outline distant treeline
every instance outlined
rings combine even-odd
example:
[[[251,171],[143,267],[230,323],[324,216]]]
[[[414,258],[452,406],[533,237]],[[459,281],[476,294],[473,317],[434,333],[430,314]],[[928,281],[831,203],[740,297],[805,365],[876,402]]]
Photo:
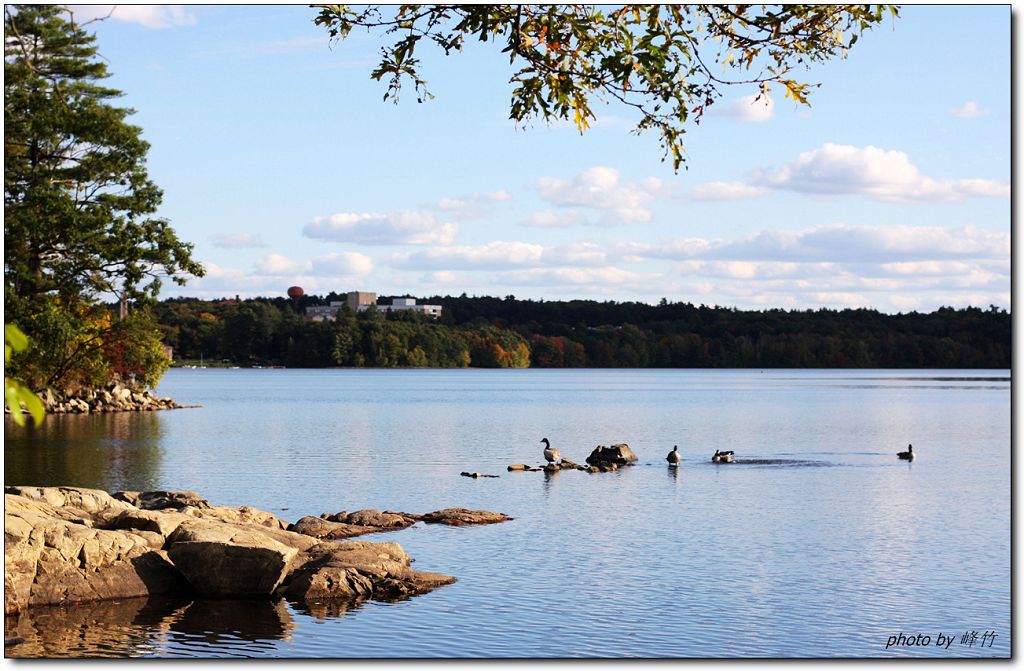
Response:
[[[345,298],[332,293],[326,296],[303,296],[297,305],[285,297],[227,300],[167,299],[152,308],[167,343],[175,349],[175,359],[227,360],[236,365],[284,365],[290,367],[364,366],[371,367],[613,367],[902,368],[1009,368],[1011,364],[1011,315],[999,308],[941,308],[934,312],[890,315],[866,309],[788,311],[779,309],[754,311],[662,301],[656,305],[635,302],[541,301],[488,297],[427,296],[422,302],[444,306],[440,321],[409,313],[386,314],[372,310],[358,315],[345,308],[335,320],[316,322],[306,319],[303,308]]]

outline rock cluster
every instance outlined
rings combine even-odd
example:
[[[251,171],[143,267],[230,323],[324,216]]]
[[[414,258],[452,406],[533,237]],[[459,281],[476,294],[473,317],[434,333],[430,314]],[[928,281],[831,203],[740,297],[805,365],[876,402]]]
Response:
[[[481,510],[470,510],[462,508],[448,508],[419,515],[411,513],[387,511],[381,512],[374,509],[361,510],[350,513],[344,511],[332,515],[324,514],[319,517],[307,516],[287,528],[292,531],[320,539],[339,540],[370,533],[376,533],[403,529],[418,522],[433,523],[457,526],[498,523],[514,519],[504,514]]]
[[[87,602],[160,594],[223,597],[286,597],[300,599],[402,598],[456,581],[454,577],[411,569],[412,560],[397,543],[333,542],[339,538],[404,528],[420,520],[455,525],[492,523],[512,519],[496,512],[447,509],[422,515],[367,510],[304,518],[292,526],[270,513],[245,506],[215,507],[194,492],[107,492],[82,488],[9,486],[5,488],[5,613],[21,612],[30,606]]]
[[[617,444],[610,446],[598,445],[587,458],[587,466],[580,465],[568,459],[563,459],[557,463],[549,463],[541,467],[531,467],[525,464],[511,464],[506,469],[511,472],[522,471],[538,471],[542,470],[548,473],[552,473],[564,470],[577,470],[586,471],[592,473],[616,471],[620,466],[632,464],[638,460],[637,456],[627,444]]]
[[[197,407],[179,404],[169,397],[157,397],[149,390],[135,390],[119,384],[115,384],[102,388],[81,390],[73,393],[47,389],[39,394],[47,413],[53,414],[70,413],[84,414],[98,412],[137,411],[149,411],[178,408]],[[10,412],[6,407],[4,412]]]

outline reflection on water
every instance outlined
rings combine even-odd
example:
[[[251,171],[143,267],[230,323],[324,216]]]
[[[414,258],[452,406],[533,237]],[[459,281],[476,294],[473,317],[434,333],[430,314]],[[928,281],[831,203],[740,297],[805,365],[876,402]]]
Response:
[[[265,600],[195,600],[161,597],[149,597],[68,606],[38,607],[5,619],[5,639],[24,639],[6,648],[7,657],[77,657],[85,655],[111,657],[171,656],[219,656],[223,655],[256,656],[272,654],[279,642],[288,642],[295,626],[285,602]]]
[[[5,419],[5,484],[26,484],[42,486],[69,485],[115,491],[125,489],[145,490],[158,488],[158,472],[162,458],[162,418],[160,412],[116,412],[112,413],[49,415],[40,427],[28,425],[20,427]],[[164,412],[188,412],[180,410]]]
[[[205,407],[148,414],[53,417],[42,430],[7,428],[5,479],[8,484],[68,484],[101,488],[195,490],[217,505],[253,505],[293,522],[305,515],[370,508],[424,512],[454,506],[500,511],[515,518],[505,524],[466,528],[420,524],[370,540],[399,542],[420,569],[455,575],[458,582],[405,602],[325,603],[207,602],[85,607],[15,620],[28,642],[7,651],[17,655],[396,657],[544,657],[887,656],[886,639],[899,631],[998,631],[994,648],[914,650],[917,656],[1008,656],[1010,648],[1010,386],[1005,371],[887,371],[467,370],[207,370],[169,371],[158,393]],[[609,473],[504,471],[511,463],[541,464],[540,437],[548,436],[565,457],[581,464],[596,444],[629,443],[641,462]],[[663,456],[677,443],[684,459],[679,469],[667,469]],[[736,450],[736,463],[712,464],[714,450]],[[910,442],[918,456],[912,464],[895,457]],[[502,474],[498,479],[464,479],[462,471]]]

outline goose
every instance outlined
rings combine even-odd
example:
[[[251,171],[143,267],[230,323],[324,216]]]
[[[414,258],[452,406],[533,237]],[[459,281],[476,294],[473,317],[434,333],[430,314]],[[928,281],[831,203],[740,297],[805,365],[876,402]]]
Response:
[[[549,440],[547,438],[543,438],[540,442],[545,444],[545,448],[543,452],[544,458],[550,463],[561,461],[561,456],[559,451],[555,448],[551,448]]]
[[[676,444],[672,451],[667,454],[666,459],[670,466],[674,466],[678,465],[682,461],[682,457],[678,450],[678,446]]]
[[[902,460],[906,460],[910,461],[914,460],[915,454],[914,456],[912,444],[908,444],[908,450],[897,453],[898,458]]]
[[[723,452],[717,449],[714,455],[713,454],[712,461],[715,463],[733,463],[733,456],[734,452],[730,450],[730,451]]]

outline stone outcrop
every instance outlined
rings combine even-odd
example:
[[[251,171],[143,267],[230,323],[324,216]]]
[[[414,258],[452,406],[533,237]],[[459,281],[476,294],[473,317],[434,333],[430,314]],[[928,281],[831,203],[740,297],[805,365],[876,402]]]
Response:
[[[117,518],[125,511],[113,504],[121,504],[100,491],[70,488],[6,488],[23,490],[36,499],[5,491],[5,613],[19,611],[27,606],[145,595],[185,589],[186,585],[162,548],[163,539],[158,533],[141,530],[109,530],[95,527]],[[108,499],[113,510],[94,508],[104,497]],[[64,500],[66,504],[53,505],[50,501]]]
[[[280,592],[287,597],[311,600],[328,598],[359,599],[365,598],[396,599],[426,592],[438,586],[455,582],[455,578],[441,574],[416,571],[411,568],[412,560],[397,543],[370,543],[363,540],[344,543],[320,543],[304,553],[302,567],[293,574],[288,584]]]
[[[235,597],[270,596],[286,577],[299,550],[284,544],[257,530],[241,529],[234,525],[213,523],[203,520],[189,520],[180,524],[167,538],[168,554],[175,567],[181,572],[198,594],[206,596]]]
[[[202,407],[195,405],[182,405],[167,397],[157,397],[149,390],[140,390],[119,384],[114,384],[98,389],[84,389],[72,392],[52,389],[46,389],[38,394],[48,414],[57,414],[74,413],[81,414],[126,411],[150,411],[179,408]],[[5,412],[11,411],[5,405]]]
[[[31,606],[68,604],[153,595],[201,595],[221,597],[368,598],[403,598],[455,581],[451,576],[412,570],[411,560],[396,543],[351,543],[323,542],[319,533],[300,533],[301,523],[288,530],[284,522],[272,514],[245,506],[214,507],[193,492],[119,492],[115,497],[98,490],[69,487],[14,487],[5,487],[5,613],[20,612]],[[419,521],[420,516],[385,511],[367,510],[333,515],[338,521],[315,517],[323,525],[342,525],[363,533],[400,529]],[[429,514],[443,523],[470,524],[484,512],[455,510],[470,515],[462,519],[447,510]]]
[[[618,444],[610,446],[598,445],[585,461],[592,466],[596,466],[599,470],[603,466],[613,465],[620,466],[634,463],[638,460],[637,456],[627,444]]]
[[[287,528],[291,531],[309,536],[317,539],[332,540],[340,540],[371,533],[395,530],[391,528],[374,527],[336,522],[320,517],[306,516]]]

